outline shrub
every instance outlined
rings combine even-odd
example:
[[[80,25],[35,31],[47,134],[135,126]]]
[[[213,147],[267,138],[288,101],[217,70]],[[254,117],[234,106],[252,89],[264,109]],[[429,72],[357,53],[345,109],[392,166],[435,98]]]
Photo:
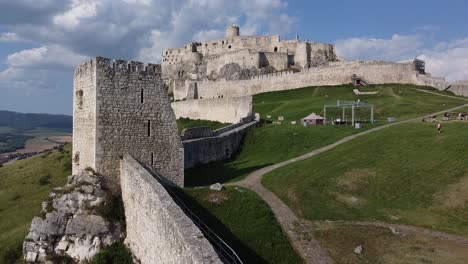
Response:
[[[125,214],[123,202],[121,196],[116,196],[110,195],[110,196],[107,203],[96,208],[96,212],[108,221],[113,222],[117,221],[121,224],[123,229],[125,229]]]
[[[65,256],[53,254],[48,256],[47,255],[47,260],[53,263],[68,264],[73,264],[76,262],[69,256]]]
[[[97,254],[95,256],[90,263],[91,264],[133,264],[132,256],[130,250],[125,247],[122,243],[116,243],[104,249]]]
[[[38,182],[40,186],[41,185],[46,185],[50,183],[51,176],[48,173],[47,175],[40,177]]]

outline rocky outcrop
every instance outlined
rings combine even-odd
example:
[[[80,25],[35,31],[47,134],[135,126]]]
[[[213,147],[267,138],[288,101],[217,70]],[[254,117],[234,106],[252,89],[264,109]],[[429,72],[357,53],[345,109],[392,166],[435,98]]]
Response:
[[[23,244],[23,250],[25,261],[32,263],[36,262],[44,263],[56,256],[68,257],[80,263],[91,259],[101,249],[120,240],[122,234],[120,224],[106,219],[100,213],[110,200],[112,196],[104,191],[101,184],[101,177],[90,170],[70,177],[66,186],[57,188],[49,195],[49,199],[42,204],[42,217],[35,217],[32,221],[30,230]]]

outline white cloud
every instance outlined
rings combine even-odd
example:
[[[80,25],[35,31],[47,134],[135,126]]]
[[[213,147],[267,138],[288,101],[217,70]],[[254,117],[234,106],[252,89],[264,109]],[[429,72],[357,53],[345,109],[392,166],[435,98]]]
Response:
[[[19,38],[16,33],[10,32],[2,32],[4,33],[0,33],[0,42],[15,42],[19,41]]]
[[[66,11],[65,13],[54,16],[53,20],[56,25],[61,26],[69,30],[77,27],[82,19],[90,18],[96,16],[96,2],[92,0],[73,0],[73,3],[71,9]]]
[[[362,59],[400,61],[415,58],[420,58],[426,62],[426,71],[430,73],[434,76],[446,77],[448,81],[452,82],[457,80],[468,79],[468,38],[456,40],[449,42],[441,42],[437,43],[431,48],[423,47],[425,36],[421,35],[406,36],[400,35],[394,35],[389,39],[361,38],[353,38],[340,40],[336,42],[337,53],[341,56],[347,59]]]
[[[69,70],[81,62],[85,61],[87,56],[76,54],[69,50],[63,47],[56,45],[51,45],[49,46],[45,46],[38,48],[29,49],[18,52],[12,54],[7,57],[7,62],[10,67],[17,68],[37,68],[46,69],[65,70]]]
[[[464,80],[468,80],[468,38],[465,39],[457,40],[450,43],[446,43],[442,44],[447,48],[444,50],[440,50],[440,44],[437,50],[426,50],[420,55],[417,57],[426,61],[426,70],[435,76],[442,76],[446,77],[449,81]]]
[[[339,40],[336,43],[336,48],[338,55],[347,59],[363,59],[365,60],[370,59],[381,60],[398,61],[417,56],[417,51],[423,46],[423,42],[420,36],[416,35],[412,36],[408,36],[395,34],[389,39],[385,39],[367,38],[361,37]]]

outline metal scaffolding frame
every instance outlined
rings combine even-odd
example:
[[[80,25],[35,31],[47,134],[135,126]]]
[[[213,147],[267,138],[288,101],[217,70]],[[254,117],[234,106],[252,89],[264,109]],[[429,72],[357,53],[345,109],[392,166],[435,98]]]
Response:
[[[355,109],[358,108],[370,108],[371,110],[371,115],[370,122],[373,123],[374,121],[374,106],[365,102],[357,101],[353,101],[337,100],[337,104],[335,105],[325,105],[323,110],[324,114],[324,123],[326,126],[327,122],[327,108],[341,108],[343,112],[342,114],[343,118],[344,121],[345,117],[345,110],[349,108],[351,108],[352,112],[352,119],[351,123],[353,127],[355,124]]]

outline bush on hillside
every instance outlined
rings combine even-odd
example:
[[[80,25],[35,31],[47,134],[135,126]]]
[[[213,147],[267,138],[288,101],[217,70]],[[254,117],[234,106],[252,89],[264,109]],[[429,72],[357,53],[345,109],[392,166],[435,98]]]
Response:
[[[130,250],[127,248],[121,243],[116,243],[104,249],[97,254],[95,256],[90,263],[91,264],[133,264],[132,256]]]

